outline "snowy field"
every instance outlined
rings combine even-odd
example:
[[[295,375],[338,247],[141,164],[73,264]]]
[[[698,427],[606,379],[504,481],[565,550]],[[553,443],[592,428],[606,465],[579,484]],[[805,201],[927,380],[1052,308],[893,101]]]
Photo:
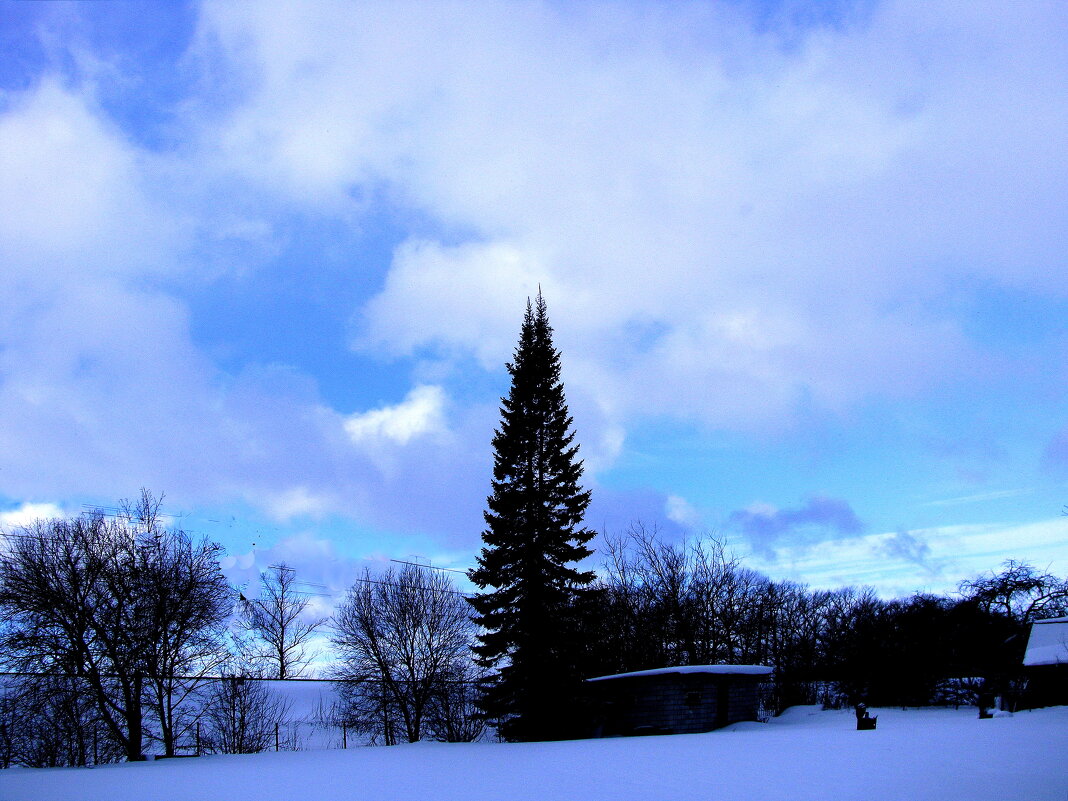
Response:
[[[391,747],[207,757],[82,769],[0,770],[0,801],[150,801],[157,799],[244,801],[418,800],[449,801],[571,800],[758,801],[763,799],[901,801],[1066,801],[1068,797],[1068,707],[1019,713],[1012,717],[978,720],[975,709],[872,710],[879,718],[876,732],[856,732],[852,711],[821,711],[816,707],[796,707],[768,724],[746,723],[708,734],[530,744],[421,744]]]

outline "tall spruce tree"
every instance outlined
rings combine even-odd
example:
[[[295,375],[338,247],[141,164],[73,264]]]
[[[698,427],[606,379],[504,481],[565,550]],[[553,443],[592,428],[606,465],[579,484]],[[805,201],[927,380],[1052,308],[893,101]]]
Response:
[[[504,738],[517,740],[551,739],[567,735],[566,722],[573,714],[573,702],[579,679],[576,666],[577,644],[571,624],[582,587],[593,581],[594,573],[579,571],[572,565],[593,553],[586,545],[595,533],[581,525],[591,494],[579,485],[582,469],[560,378],[560,353],[554,348],[544,300],[539,292],[534,305],[528,304],[513,362],[506,366],[513,379],[508,397],[502,399],[501,424],[492,441],[495,454],[492,488],[485,517],[484,546],[469,577],[484,592],[471,598],[482,633],[474,649],[479,665],[492,671],[483,688],[480,705],[485,718],[497,721]]]

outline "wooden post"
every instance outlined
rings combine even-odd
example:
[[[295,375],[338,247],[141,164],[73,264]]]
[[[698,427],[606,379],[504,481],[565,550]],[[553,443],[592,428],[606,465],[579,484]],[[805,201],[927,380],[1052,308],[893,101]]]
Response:
[[[276,752],[279,751],[279,723],[275,722],[275,748]]]
[[[347,749],[347,728],[346,724],[342,724],[343,736],[343,749]]]
[[[201,725],[199,720],[196,725],[196,756],[200,757],[201,753]]]

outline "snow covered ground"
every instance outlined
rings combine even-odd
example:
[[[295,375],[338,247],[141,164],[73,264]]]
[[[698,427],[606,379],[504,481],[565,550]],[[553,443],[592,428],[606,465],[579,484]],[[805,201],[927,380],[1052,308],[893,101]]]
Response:
[[[857,801],[984,801],[1065,801],[1068,797],[1068,706],[979,721],[975,709],[871,710],[879,718],[876,732],[856,732],[852,711],[821,711],[816,707],[796,707],[768,724],[745,723],[707,734],[529,744],[421,744],[391,747],[207,757],[82,769],[0,770],[0,801],[127,801],[220,799],[224,801],[373,800],[495,801],[568,799],[746,801],[768,799]]]

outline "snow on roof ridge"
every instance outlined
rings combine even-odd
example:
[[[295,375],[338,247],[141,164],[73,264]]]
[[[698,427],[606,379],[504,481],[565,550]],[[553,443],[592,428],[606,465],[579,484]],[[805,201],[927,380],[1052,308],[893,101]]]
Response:
[[[1061,628],[1068,629],[1068,617],[1060,617],[1034,621],[1028,638],[1023,661],[1023,665],[1029,667],[1064,664],[1068,662],[1068,631]],[[1055,626],[1039,626],[1046,623],[1059,624]]]
[[[592,682],[612,679],[685,673],[699,673],[729,675],[770,675],[774,670],[774,666],[758,665],[742,665],[719,664],[715,665],[693,665],[668,667],[613,674],[586,679],[587,682]]]

